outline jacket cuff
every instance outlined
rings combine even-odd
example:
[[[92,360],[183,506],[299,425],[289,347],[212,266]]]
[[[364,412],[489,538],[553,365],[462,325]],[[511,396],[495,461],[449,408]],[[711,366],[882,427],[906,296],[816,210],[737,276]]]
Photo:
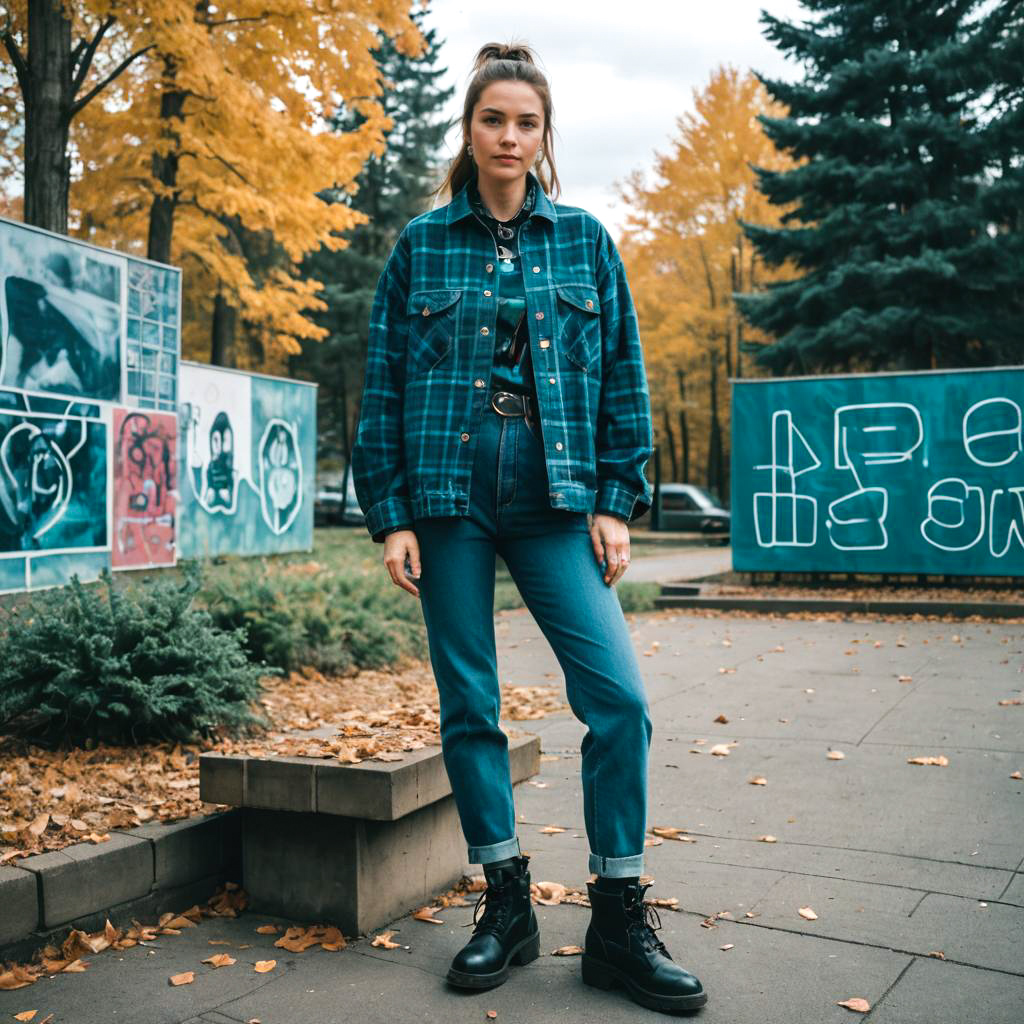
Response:
[[[651,501],[645,492],[639,494],[615,480],[603,480],[599,484],[594,512],[613,515],[627,522],[637,518],[645,513],[651,506]]]
[[[412,529],[413,519],[411,501],[405,497],[397,497],[391,496],[379,502],[368,510],[365,515],[365,525],[375,542],[383,543],[386,531],[399,528]]]

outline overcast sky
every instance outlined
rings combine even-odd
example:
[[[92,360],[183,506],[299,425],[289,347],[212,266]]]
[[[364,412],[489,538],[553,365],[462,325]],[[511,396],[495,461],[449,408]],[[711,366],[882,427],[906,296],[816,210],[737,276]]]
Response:
[[[457,88],[445,116],[458,120],[474,55],[483,43],[523,39],[531,45],[551,86],[554,107],[555,155],[563,192],[558,201],[587,208],[618,238],[622,217],[612,184],[636,168],[651,169],[655,151],[667,153],[678,116],[693,109],[692,89],[705,87],[714,68],[721,63],[791,80],[802,73],[764,38],[758,16],[763,8],[787,20],[806,20],[807,13],[796,0],[633,0],[629,3],[595,3],[590,0],[513,0],[501,3],[466,0],[432,0],[426,24],[437,28],[441,44],[440,65],[450,69],[443,83]],[[451,154],[461,142],[461,129],[456,125],[446,139]]]

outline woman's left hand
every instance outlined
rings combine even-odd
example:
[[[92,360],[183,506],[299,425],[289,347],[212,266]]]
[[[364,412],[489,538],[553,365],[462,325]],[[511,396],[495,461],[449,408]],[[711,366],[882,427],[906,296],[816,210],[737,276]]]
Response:
[[[605,560],[604,582],[613,586],[624,573],[630,562],[630,541],[627,522],[611,514],[594,513],[590,534],[596,558],[599,564]]]

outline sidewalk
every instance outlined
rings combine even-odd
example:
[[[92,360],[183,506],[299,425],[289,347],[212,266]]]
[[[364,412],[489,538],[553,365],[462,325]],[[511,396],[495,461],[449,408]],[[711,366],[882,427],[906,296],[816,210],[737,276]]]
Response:
[[[654,719],[648,825],[685,828],[696,843],[670,841],[646,848],[647,899],[678,898],[679,913],[660,907],[661,936],[676,960],[698,974],[710,997],[693,1019],[731,1024],[820,1024],[861,1019],[888,1024],[1019,1024],[1024,1000],[1024,783],[1009,776],[1024,767],[1024,706],[997,704],[1024,691],[1024,635],[1020,627],[985,623],[849,623],[695,617],[663,612],[630,617]],[[579,956],[550,956],[552,949],[582,942],[590,911],[572,904],[535,907],[542,931],[542,956],[493,990],[472,994],[446,987],[447,964],[471,933],[472,904],[443,911],[443,926],[403,917],[389,925],[404,948],[386,950],[361,937],[339,952],[287,953],[254,929],[274,919],[251,913],[160,938],[153,946],[95,955],[84,973],[59,975],[21,990],[0,993],[0,1021],[34,1008],[38,1024],[52,1011],[54,1024],[184,1024],[304,1024],[486,1021],[567,1024],[615,1024],[667,1017],[633,1004],[621,991],[601,992],[581,984]],[[531,854],[531,879],[585,888],[587,852],[581,805],[579,747],[585,728],[570,713],[510,724],[542,735],[542,787],[526,783],[516,790],[521,848]],[[521,609],[496,615],[501,682],[563,685],[560,669],[530,613]],[[237,965],[214,970],[200,961],[222,951],[237,958]],[[907,764],[907,758],[942,754],[950,760],[945,767]],[[866,1016],[835,1004],[855,996],[873,1008]],[[194,969],[195,984],[172,988],[168,976]],[[265,958],[279,961],[270,974],[254,974],[252,964]],[[734,744],[725,758],[707,753],[715,743]],[[552,836],[538,832],[549,823],[568,829]],[[808,921],[797,912],[809,905],[818,917]]]

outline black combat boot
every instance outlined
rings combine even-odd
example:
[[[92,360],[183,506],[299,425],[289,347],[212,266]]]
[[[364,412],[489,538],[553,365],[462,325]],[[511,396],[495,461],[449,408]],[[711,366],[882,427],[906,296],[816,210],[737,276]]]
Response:
[[[673,961],[667,949],[655,933],[662,925],[655,906],[644,901],[643,896],[650,884],[627,884],[619,891],[607,893],[588,880],[587,885],[592,911],[591,921],[586,933],[582,965],[582,978],[585,983],[607,990],[619,983],[634,1001],[648,1008],[666,1011],[694,1009],[707,1003],[707,994],[698,979]]]
[[[500,984],[507,979],[510,961],[521,966],[539,957],[539,926],[530,897],[530,877],[527,867],[529,855],[523,854],[484,868],[487,887],[478,900],[473,912],[474,932],[469,941],[456,955],[447,974],[448,981],[459,987],[477,989],[489,988]],[[486,901],[483,915],[477,921],[477,913],[482,901]]]

